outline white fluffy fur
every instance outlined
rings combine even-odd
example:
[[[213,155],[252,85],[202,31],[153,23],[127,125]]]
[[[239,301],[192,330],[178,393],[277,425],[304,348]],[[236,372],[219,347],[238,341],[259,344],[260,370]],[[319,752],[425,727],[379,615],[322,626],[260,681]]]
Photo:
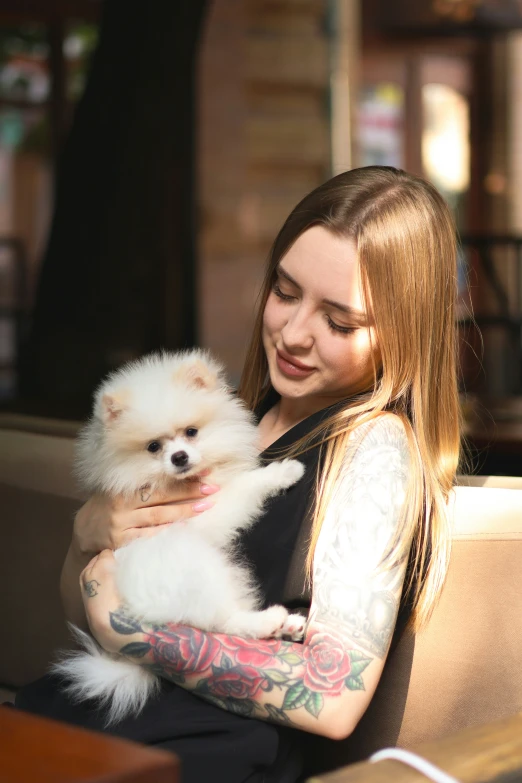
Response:
[[[221,367],[200,350],[185,353],[153,355],[125,366],[103,382],[96,394],[93,416],[82,431],[78,443],[77,473],[86,490],[110,494],[135,493],[145,485],[166,491],[169,484],[210,468],[209,480],[221,486],[220,492],[213,497],[216,505],[202,514],[162,528],[154,538],[137,539],[116,552],[116,583],[129,615],[151,623],[183,623],[206,630],[257,638],[277,636],[287,627],[293,638],[299,638],[303,629],[302,619],[289,616],[283,606],[274,606],[259,612],[257,592],[246,566],[234,559],[233,548],[236,535],[255,521],[268,497],[294,484],[303,474],[303,465],[293,459],[258,467],[257,432],[251,415],[227,388]],[[158,685],[158,679],[142,667],[103,652],[90,637],[75,628],[75,636],[85,651],[67,655],[53,669],[70,681],[69,689],[75,697],[100,699],[108,711],[107,726],[131,713],[137,714]],[[187,465],[175,466],[170,458],[181,450],[187,454]],[[163,447],[153,455],[146,446],[157,439]],[[187,437],[186,428],[198,428],[197,437]]]
[[[60,662],[54,665],[54,670],[70,681],[68,691],[79,700],[96,698],[100,701],[101,706],[108,709],[109,718],[106,725],[117,722],[130,712],[137,714],[142,710],[149,697],[158,690],[159,680],[154,675],[130,662],[103,652],[90,636],[69,623],[70,630],[77,644],[85,650],[65,654]]]

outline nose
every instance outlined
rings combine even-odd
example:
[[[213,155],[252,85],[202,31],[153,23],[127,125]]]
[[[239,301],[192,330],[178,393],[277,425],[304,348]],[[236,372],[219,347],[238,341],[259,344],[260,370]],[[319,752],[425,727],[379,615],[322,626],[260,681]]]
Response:
[[[313,343],[313,337],[310,325],[310,316],[303,307],[296,307],[289,316],[287,321],[281,332],[284,345],[289,351],[300,349],[308,349],[312,347]]]
[[[187,464],[189,459],[188,454],[184,451],[179,451],[174,453],[171,457],[171,462],[177,467],[183,467]]]

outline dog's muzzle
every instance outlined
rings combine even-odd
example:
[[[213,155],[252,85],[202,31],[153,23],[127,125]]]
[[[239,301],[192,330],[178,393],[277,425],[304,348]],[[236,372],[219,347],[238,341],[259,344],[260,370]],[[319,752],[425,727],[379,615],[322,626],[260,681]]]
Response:
[[[171,459],[172,464],[177,467],[186,467],[188,463],[189,459],[188,454],[184,451],[179,451],[172,454]]]

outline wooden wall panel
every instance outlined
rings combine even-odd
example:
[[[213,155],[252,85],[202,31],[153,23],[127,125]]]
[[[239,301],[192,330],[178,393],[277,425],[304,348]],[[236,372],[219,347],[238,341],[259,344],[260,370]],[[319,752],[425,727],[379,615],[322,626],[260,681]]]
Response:
[[[288,213],[306,193],[330,176],[330,136],[328,103],[330,43],[326,31],[326,0],[215,0],[208,18],[200,61],[200,112],[199,167],[200,184],[199,261],[200,328],[201,342],[224,360],[234,380],[239,378],[253,316],[255,301],[270,246]]]
[[[301,85],[311,88],[315,87],[326,88],[328,84],[328,44],[324,37],[318,34],[305,35],[298,37],[294,34],[286,34],[270,37],[260,34],[251,36],[247,47],[246,77],[248,81],[286,85],[290,88]]]
[[[324,163],[328,159],[329,151],[329,133],[320,117],[309,118],[305,124],[298,118],[261,116],[263,117],[249,117],[246,122],[247,143],[246,150],[249,162],[258,163],[263,161],[299,164],[306,167]],[[279,183],[274,183],[274,187],[278,189]]]

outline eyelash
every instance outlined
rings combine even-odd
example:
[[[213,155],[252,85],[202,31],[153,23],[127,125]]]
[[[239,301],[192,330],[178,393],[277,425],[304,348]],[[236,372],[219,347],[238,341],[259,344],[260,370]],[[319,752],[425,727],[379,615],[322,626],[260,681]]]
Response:
[[[331,319],[329,315],[326,315],[326,319],[329,327],[332,331],[339,333],[346,334],[350,334],[356,331],[357,327],[342,327],[338,325]],[[287,302],[296,298],[294,297],[283,293],[280,288],[276,281],[273,285],[272,289],[275,295],[282,300]]]
[[[336,324],[331,319],[327,314],[326,318],[329,326],[332,331],[339,332],[345,334],[350,334],[356,331],[357,327],[342,327]]]
[[[276,296],[285,301],[289,301],[295,298],[295,297],[285,294],[282,292],[277,282],[276,281],[273,285],[273,289],[272,289]]]

